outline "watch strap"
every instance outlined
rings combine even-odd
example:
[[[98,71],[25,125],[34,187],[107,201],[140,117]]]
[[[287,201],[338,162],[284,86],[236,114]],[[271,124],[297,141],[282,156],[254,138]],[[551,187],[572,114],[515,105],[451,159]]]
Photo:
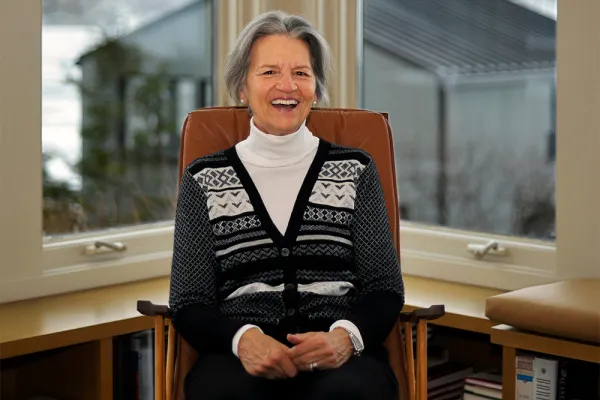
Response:
[[[351,340],[351,342],[354,348],[354,355],[358,356],[362,353],[363,349],[363,347],[359,340],[353,332],[347,329],[343,328],[343,329],[347,331]]]

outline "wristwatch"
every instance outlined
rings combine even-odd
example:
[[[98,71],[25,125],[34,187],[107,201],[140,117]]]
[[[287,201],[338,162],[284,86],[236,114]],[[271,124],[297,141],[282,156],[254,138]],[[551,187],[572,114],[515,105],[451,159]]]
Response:
[[[355,334],[352,331],[348,330],[350,329],[342,328],[348,332],[350,338],[354,348],[354,355],[356,356],[360,356],[360,355],[364,349],[363,345]]]

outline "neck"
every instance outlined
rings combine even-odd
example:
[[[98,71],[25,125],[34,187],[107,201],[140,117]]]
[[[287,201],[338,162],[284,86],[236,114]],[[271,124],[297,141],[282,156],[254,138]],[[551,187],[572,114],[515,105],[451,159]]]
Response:
[[[238,148],[242,150],[240,156],[251,162],[265,165],[281,166],[296,162],[305,157],[315,149],[318,144],[318,140],[310,131],[306,126],[305,122],[294,132],[283,136],[273,135],[264,132],[257,128],[252,117],[250,124],[250,133],[247,139],[239,143]]]

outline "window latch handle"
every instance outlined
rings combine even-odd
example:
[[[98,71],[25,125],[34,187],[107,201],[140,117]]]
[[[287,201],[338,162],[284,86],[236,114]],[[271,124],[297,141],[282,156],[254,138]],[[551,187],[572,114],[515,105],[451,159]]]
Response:
[[[97,241],[93,244],[86,246],[84,250],[85,254],[90,255],[99,254],[109,252],[121,252],[126,251],[127,247],[124,243],[120,242]]]
[[[507,249],[500,246],[496,240],[491,240],[485,244],[476,244],[472,243],[467,245],[467,251],[473,254],[477,259],[481,259],[488,254],[498,256],[505,256],[507,253]]]

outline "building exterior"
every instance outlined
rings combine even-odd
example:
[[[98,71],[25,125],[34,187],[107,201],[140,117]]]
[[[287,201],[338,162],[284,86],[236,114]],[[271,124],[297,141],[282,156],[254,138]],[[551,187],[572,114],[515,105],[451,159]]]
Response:
[[[365,0],[364,5],[364,57],[363,108],[388,112],[394,133],[400,196],[404,218],[426,223],[498,233],[545,236],[553,229],[553,171],[555,60],[555,20],[509,0]],[[172,216],[180,130],[187,111],[212,104],[212,10],[210,0],[200,0],[84,55],[80,61],[84,84],[94,88],[94,98],[84,98],[83,134],[83,160],[90,160],[89,173],[82,178],[84,199],[89,199],[105,207],[112,202],[118,207],[106,212],[127,218],[136,212],[141,220],[156,220]],[[99,148],[117,162],[118,185],[100,186],[102,176],[97,174],[96,167],[104,161],[93,159]],[[98,110],[98,104],[117,106],[116,110]],[[135,208],[145,208],[145,215]]]
[[[106,39],[92,51],[82,55],[78,63],[82,71],[81,86],[83,115],[82,120],[82,196],[88,224],[102,226],[134,224],[172,219],[175,206],[177,183],[178,152],[183,121],[190,110],[212,105],[212,69],[213,51],[212,4],[211,0],[201,0],[189,4],[126,35]]]
[[[539,209],[535,202],[552,201],[554,181],[553,172],[555,60],[555,21],[507,0],[430,0],[369,0],[364,2],[364,108],[388,112],[394,134],[400,199],[407,219],[439,225],[501,233],[541,236],[547,233],[547,228],[522,227],[526,207]]]

